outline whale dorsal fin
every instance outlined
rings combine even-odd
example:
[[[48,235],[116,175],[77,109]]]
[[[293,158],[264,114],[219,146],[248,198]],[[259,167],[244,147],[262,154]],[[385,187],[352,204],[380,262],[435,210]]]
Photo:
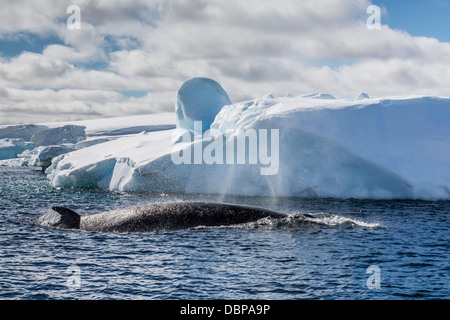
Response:
[[[79,229],[80,227],[80,215],[75,212],[67,208],[61,207],[52,207],[53,210],[57,212],[61,215],[61,220],[55,226],[60,227],[66,229]]]

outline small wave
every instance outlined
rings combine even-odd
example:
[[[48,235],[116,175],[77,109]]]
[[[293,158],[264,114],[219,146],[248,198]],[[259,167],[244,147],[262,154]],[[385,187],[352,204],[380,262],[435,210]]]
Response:
[[[382,226],[378,223],[370,223],[356,219],[346,217],[334,214],[328,214],[321,214],[317,216],[309,216],[304,218],[311,222],[324,225],[331,226],[352,225],[364,228],[378,228]]]
[[[61,219],[60,215],[53,211],[49,211],[35,220],[33,221],[35,225],[45,227],[51,227],[55,225]]]
[[[285,218],[280,219],[266,218],[254,222],[243,224],[237,227],[250,228],[262,228],[266,227],[273,228],[290,228],[301,227],[309,225],[320,225],[332,227],[346,226],[353,226],[372,229],[381,227],[380,223],[371,223],[356,219],[328,213],[312,214],[302,214],[297,213],[289,215]]]

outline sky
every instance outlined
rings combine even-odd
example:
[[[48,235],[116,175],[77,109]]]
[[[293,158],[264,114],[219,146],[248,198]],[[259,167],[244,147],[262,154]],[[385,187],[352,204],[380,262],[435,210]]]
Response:
[[[309,94],[318,92],[331,94],[338,98],[354,99],[361,91],[375,97],[415,95],[450,96],[450,0],[276,0],[137,0],[131,1],[109,0],[32,0],[0,0],[0,124],[36,123],[122,116],[174,111],[177,90],[185,80],[195,77],[209,77],[219,82],[234,102],[258,98],[270,93],[276,96]],[[367,10],[372,4],[380,7],[380,28],[373,28],[372,12]],[[79,29],[73,28],[74,12],[66,9],[75,4],[80,10]]]

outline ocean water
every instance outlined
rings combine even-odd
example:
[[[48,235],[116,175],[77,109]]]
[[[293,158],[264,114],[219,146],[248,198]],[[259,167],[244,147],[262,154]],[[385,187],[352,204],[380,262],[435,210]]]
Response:
[[[450,201],[384,201],[284,198],[280,199],[151,193],[119,193],[87,189],[57,189],[49,186],[44,174],[24,168],[0,167],[0,299],[251,299],[280,300],[305,299],[450,299]],[[265,220],[240,226],[138,234],[109,234],[59,230],[41,226],[36,222],[50,211],[51,206],[58,205],[69,207],[82,214],[90,214],[113,209],[156,202],[193,200],[218,201],[259,206],[288,214],[288,218],[278,221]],[[302,213],[311,214],[312,218],[301,218]]]

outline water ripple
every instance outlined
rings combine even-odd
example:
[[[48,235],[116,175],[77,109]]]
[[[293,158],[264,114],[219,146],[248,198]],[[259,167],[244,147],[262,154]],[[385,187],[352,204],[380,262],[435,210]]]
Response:
[[[99,190],[67,189],[55,189],[49,186],[43,174],[25,169],[0,168],[0,299],[449,299],[449,230],[449,201],[377,201],[291,198],[283,199],[234,197],[195,195],[113,193]],[[39,226],[32,222],[48,213],[51,206],[57,204],[73,207],[86,214],[152,202],[185,200],[222,201],[259,206],[289,214],[286,219],[278,220],[264,219],[255,223],[223,228],[211,228],[142,234],[107,234],[58,230]],[[371,290],[367,287],[368,269],[373,264],[381,269],[381,290]],[[75,275],[71,270],[79,270],[80,286],[73,288],[69,280]]]

